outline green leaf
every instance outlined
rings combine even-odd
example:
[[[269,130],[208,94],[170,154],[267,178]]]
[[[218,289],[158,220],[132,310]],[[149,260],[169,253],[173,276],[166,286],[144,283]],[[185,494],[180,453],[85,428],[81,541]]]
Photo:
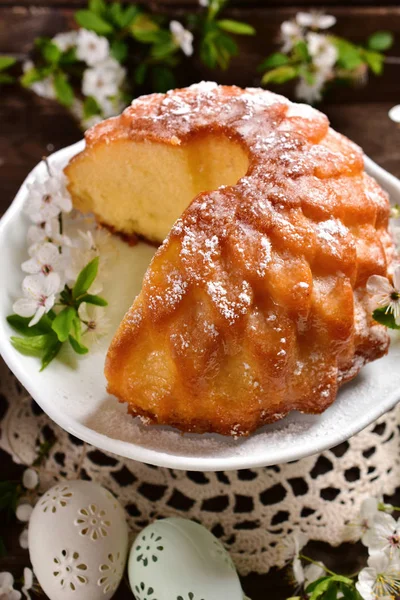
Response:
[[[53,70],[53,66],[48,66],[39,68],[34,67],[25,73],[21,76],[20,81],[22,86],[28,88],[35,82],[40,81],[48,77]]]
[[[52,324],[52,328],[57,335],[59,342],[65,342],[68,338],[72,325],[73,320],[76,315],[76,309],[72,307],[65,307],[56,317]]]
[[[307,43],[303,40],[299,40],[294,46],[294,48],[295,58],[303,62],[308,62],[311,58],[309,53]]]
[[[317,600],[323,596],[327,591],[331,584],[331,579],[329,576],[328,578],[324,578],[324,580],[322,581],[316,586],[315,587],[311,593],[310,600]]]
[[[80,344],[81,340],[82,334],[81,328],[82,330],[82,324],[78,314],[76,312],[76,315],[73,320],[72,324],[73,330],[73,336]]]
[[[373,311],[373,316],[374,320],[383,325],[391,329],[400,329],[400,325],[396,325],[395,318],[392,312],[388,312],[387,307],[382,307]]]
[[[0,73],[0,84],[9,84],[14,82],[16,78],[8,74],[2,73]]]
[[[374,51],[379,51],[381,52],[390,49],[394,41],[394,37],[392,33],[388,31],[377,31],[368,38],[367,44],[368,48]]]
[[[140,9],[135,5],[131,5],[127,7],[126,7],[121,19],[121,27],[125,29],[132,25],[132,24],[140,13]]]
[[[151,56],[156,59],[160,60],[165,58],[177,51],[177,46],[171,38],[165,43],[158,43],[153,46],[151,50]]]
[[[382,74],[384,61],[384,56],[378,52],[373,51],[364,50],[363,55],[369,67],[374,74],[378,75]]]
[[[55,336],[52,334],[45,334],[43,335],[38,335],[33,337],[25,338],[16,337],[12,336],[10,339],[12,344],[16,350],[23,354],[33,356],[40,356],[50,343]]]
[[[280,52],[277,52],[272,54],[263,61],[257,68],[258,71],[263,71],[289,64],[289,60],[288,56]]]
[[[79,302],[82,303],[86,303],[104,307],[108,305],[108,303],[105,299],[100,296],[96,295],[86,294],[85,295],[80,297]]]
[[[284,66],[286,65],[282,66],[267,72],[262,78],[262,83],[265,85],[269,83],[281,84],[286,82],[297,77],[298,73],[298,69],[290,65]]]
[[[112,33],[113,29],[112,25],[106,21],[101,17],[97,14],[88,10],[78,10],[75,14],[75,19],[80,26],[93,31],[100,35],[107,35]]]
[[[51,332],[52,328],[52,322],[48,315],[43,315],[43,316],[38,323],[30,327],[29,324],[32,318],[30,317],[25,318],[16,314],[12,314],[7,317],[7,321],[10,326],[16,331],[21,334],[28,337],[32,337]]]
[[[49,40],[41,46],[41,52],[44,59],[48,62],[53,64],[57,64],[61,57],[62,53],[58,46]]]
[[[337,63],[339,67],[348,70],[353,70],[359,66],[363,63],[362,59],[360,55],[360,48],[349,42],[341,38],[334,36],[329,36],[329,40],[335,45],[338,51],[338,59]]]
[[[320,584],[326,581],[331,579],[331,576],[323,576],[321,577],[309,584],[305,590],[306,593],[309,594],[313,592]]]
[[[111,44],[110,51],[111,54],[118,62],[122,63],[126,60],[128,53],[128,47],[126,43],[124,41],[120,40],[114,40]]]
[[[98,272],[99,262],[99,257],[97,256],[85,266],[79,274],[75,284],[72,291],[72,295],[75,300],[87,292],[90,287],[93,283],[96,277]]]
[[[342,592],[344,600],[358,600],[359,596],[357,591],[353,583],[352,582],[352,586],[348,586],[343,584],[340,585],[340,591]]]
[[[234,20],[228,19],[221,20],[217,20],[217,24],[219,28],[230,33],[241,35],[255,35],[256,31],[253,27],[245,23]]]
[[[63,106],[69,107],[72,105],[74,98],[74,94],[73,89],[68,80],[66,74],[60,71],[54,75],[54,87],[57,99]]]
[[[106,11],[106,3],[102,0],[89,0],[88,8],[90,12],[91,12],[99,16],[102,16]]]
[[[229,56],[234,56],[238,54],[238,45],[231,37],[224,34],[219,34],[216,39],[216,44],[220,52],[222,48],[228,52]]]
[[[155,65],[152,70],[152,75],[153,89],[157,92],[165,92],[176,87],[176,82],[174,74],[171,69],[159,65]]]
[[[62,53],[62,54],[59,61],[59,65],[70,65],[79,62],[77,57],[76,54],[76,48],[69,48],[69,49]]]
[[[88,119],[93,116],[96,115],[101,114],[101,109],[98,104],[94,97],[90,96],[89,96],[87,97],[86,97],[83,103],[83,113],[84,119]]]
[[[336,600],[338,591],[339,591],[337,585],[334,583],[332,583],[328,588],[326,592],[325,592],[323,596],[323,600]]]
[[[70,344],[74,350],[77,354],[83,355],[88,353],[88,348],[79,342],[72,336],[70,334],[69,339]]]
[[[117,3],[112,3],[109,7],[108,13],[111,20],[118,28],[122,29],[126,29],[131,25],[138,15],[140,11],[136,5],[132,5],[128,6],[124,9],[121,4]]]
[[[58,354],[62,346],[62,342],[59,341],[55,335],[47,347],[42,357],[41,363],[41,367],[40,371],[43,371]]]
[[[16,63],[16,58],[15,58],[11,56],[0,56],[0,71],[4,70],[8,68]]]
[[[345,584],[346,585],[353,585],[353,580],[347,577],[341,575],[337,575],[337,574],[331,577],[332,581]]]
[[[130,31],[133,37],[140,42],[147,43],[154,43],[159,39],[159,35],[160,29],[156,22],[147,15],[143,13],[137,15],[130,27]]]

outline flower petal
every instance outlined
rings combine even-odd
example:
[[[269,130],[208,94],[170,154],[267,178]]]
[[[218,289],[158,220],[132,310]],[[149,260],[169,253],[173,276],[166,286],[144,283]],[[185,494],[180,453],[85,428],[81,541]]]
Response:
[[[296,21],[300,26],[305,27],[310,27],[313,23],[314,19],[312,14],[307,12],[301,12],[301,11],[296,14]]]
[[[43,289],[45,294],[47,298],[48,297],[58,292],[58,291],[60,287],[60,276],[59,274],[55,272],[51,272],[45,277],[45,281]]]
[[[320,15],[318,19],[318,23],[317,26],[321,29],[327,29],[333,26],[336,22],[336,18],[332,15]]]
[[[21,269],[25,272],[31,274],[35,274],[40,272],[41,270],[41,265],[39,261],[38,261],[36,257],[34,257],[26,261],[21,264]]]
[[[29,323],[29,327],[31,327],[39,322],[43,315],[45,314],[46,310],[44,306],[40,306],[37,310],[36,313]]]
[[[393,276],[393,282],[395,290],[400,293],[400,266],[398,266],[394,269]]]
[[[34,299],[22,298],[18,300],[13,304],[13,311],[18,315],[24,317],[30,317],[34,315],[37,307],[37,304]]]
[[[39,274],[26,276],[22,284],[22,290],[26,296],[32,298],[37,301],[44,294],[46,278],[41,273],[37,273]]]
[[[387,278],[379,275],[373,275],[368,279],[367,286],[367,290],[369,294],[373,295],[382,294],[386,294],[390,295],[393,291],[393,287]]]

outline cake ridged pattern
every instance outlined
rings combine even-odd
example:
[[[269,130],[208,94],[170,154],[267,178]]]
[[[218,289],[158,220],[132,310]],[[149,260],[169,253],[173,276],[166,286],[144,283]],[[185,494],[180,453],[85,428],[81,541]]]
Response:
[[[205,83],[166,94],[157,94],[138,99],[121,116],[96,127],[88,134],[88,145],[123,136],[174,145],[184,144],[195,135],[225,135],[243,145],[249,159],[248,172],[236,185],[197,195],[157,252],[145,276],[143,288],[122,323],[109,350],[106,369],[110,392],[130,404],[131,412],[151,421],[175,425],[186,431],[211,431],[234,435],[248,434],[263,423],[273,422],[294,409],[312,413],[323,412],[336,398],[338,385],[356,375],[364,363],[386,354],[389,341],[385,328],[372,321],[365,284],[371,274],[386,275],[394,248],[388,232],[389,204],[385,193],[364,171],[362,152],[357,146],[330,128],[327,118],[319,112],[263,90],[226,87]]]

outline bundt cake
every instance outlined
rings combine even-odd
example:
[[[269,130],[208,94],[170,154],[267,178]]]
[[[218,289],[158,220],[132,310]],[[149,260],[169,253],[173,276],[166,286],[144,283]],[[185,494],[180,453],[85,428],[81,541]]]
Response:
[[[98,219],[117,230],[161,243],[144,277],[142,290],[125,316],[109,348],[105,369],[109,392],[128,404],[131,413],[150,423],[174,425],[183,431],[244,435],[295,410],[319,414],[334,401],[339,385],[353,378],[364,364],[385,355],[390,341],[385,328],[372,320],[365,285],[371,274],[386,275],[394,252],[388,229],[389,207],[387,195],[364,171],[362,152],[356,145],[330,128],[326,116],[309,107],[295,104],[268,91],[201,83],[184,89],[138,98],[122,115],[99,124],[86,134],[86,149],[72,160],[66,171],[75,207],[94,212]]]

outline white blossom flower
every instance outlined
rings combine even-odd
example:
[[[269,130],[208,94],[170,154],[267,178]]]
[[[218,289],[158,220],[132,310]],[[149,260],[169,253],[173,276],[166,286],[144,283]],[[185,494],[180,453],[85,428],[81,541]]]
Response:
[[[59,252],[58,247],[52,243],[46,242],[38,246],[37,251],[30,259],[22,263],[21,267],[23,271],[29,274],[36,274],[41,273],[47,277],[52,273],[56,272],[60,275],[64,268],[65,258],[63,254]]]
[[[72,208],[72,202],[69,194],[66,189],[65,184],[66,179],[62,171],[55,171],[52,175],[41,180],[38,179],[32,183],[28,183],[27,187],[29,194],[24,207],[24,211],[34,223],[40,224],[49,220],[57,216],[61,211],[69,213]]]
[[[14,579],[11,573],[7,572],[0,572],[0,600],[20,600],[21,597],[21,593],[13,588],[14,584]]]
[[[13,306],[13,311],[17,314],[24,317],[33,317],[29,324],[31,326],[37,323],[42,317],[46,313],[53,307],[55,300],[55,295],[60,288],[60,278],[58,274],[54,272],[45,277],[42,273],[28,276],[23,280],[22,289],[25,297],[16,301]]]
[[[394,269],[393,278],[393,284],[385,277],[378,275],[373,275],[368,279],[367,286],[367,291],[372,297],[373,301],[377,307],[387,307],[387,312],[393,314],[397,325],[400,324],[400,265]]]
[[[28,530],[29,532],[28,528],[25,528],[22,532],[19,537],[19,543],[22,549],[28,549],[29,545]]]
[[[330,42],[327,36],[312,32],[309,32],[306,37],[309,53],[313,59],[313,63],[321,70],[325,72],[330,72],[337,60],[338,56],[337,48]]]
[[[103,307],[82,303],[78,310],[79,316],[84,326],[83,332],[85,344],[90,345],[99,344],[101,338],[108,334],[110,327],[110,321],[106,315]]]
[[[16,512],[16,518],[22,522],[28,522],[31,516],[33,509],[33,508],[30,504],[26,503],[22,503],[17,507]]]
[[[51,77],[47,77],[39,81],[34,82],[29,85],[29,88],[39,96],[44,98],[51,99],[55,99],[56,95],[54,87],[53,80]],[[26,73],[36,67],[32,61],[25,61],[22,66],[23,73]]]
[[[67,247],[71,245],[71,241],[69,237],[60,233],[60,226],[59,221],[56,217],[50,220],[36,225],[31,225],[28,229],[27,238],[29,243],[31,244],[28,249],[29,256],[32,256],[36,254],[40,246],[45,243],[52,243],[59,247],[67,246]]]
[[[30,596],[29,591],[33,586],[33,573],[31,569],[27,567],[25,567],[23,573],[23,579],[24,583],[22,588],[22,592],[27,599],[30,600]]]
[[[209,0],[199,0],[199,5],[203,7],[208,7],[209,5]]]
[[[304,589],[306,589],[309,585],[323,576],[326,573],[323,562],[317,562],[319,563],[310,564],[304,568]]]
[[[77,35],[76,44],[76,54],[78,59],[86,63],[90,66],[96,65],[106,60],[109,55],[109,43],[107,38],[98,35],[92,31],[84,29],[80,29]]]
[[[63,52],[64,52],[75,46],[77,42],[78,32],[76,31],[71,31],[67,32],[59,33],[52,38],[52,42]]]
[[[294,21],[284,21],[281,25],[281,38],[283,45],[281,49],[284,54],[290,51],[298,40],[302,39],[302,28]]]
[[[400,123],[400,104],[398,105],[396,105],[390,109],[388,115],[390,119],[396,123]]]
[[[348,526],[356,533],[357,538],[360,538],[365,545],[365,535],[370,531],[373,526],[374,519],[377,514],[379,514],[379,502],[377,498],[368,497],[362,502],[357,519]]]
[[[181,49],[186,56],[191,56],[193,53],[193,34],[189,31],[178,21],[172,20],[169,25],[173,38],[175,42]]]
[[[297,13],[296,18],[296,22],[301,26],[306,28],[319,29],[327,29],[331,27],[336,24],[336,19],[334,16],[321,13],[317,11],[311,11],[309,12],[301,12]]]
[[[309,104],[313,104],[320,101],[322,98],[322,93],[326,80],[325,74],[321,72],[314,73],[314,79],[313,83],[309,83],[305,78],[301,77],[295,88],[295,93],[297,98],[306,102]]]
[[[68,281],[75,281],[81,270],[92,260],[97,256],[100,256],[100,263],[99,274],[90,290],[90,293],[97,294],[103,289],[99,278],[106,273],[105,268],[107,264],[116,254],[116,249],[113,243],[112,235],[106,230],[102,228],[97,228],[93,231],[78,231],[79,237],[75,242],[74,246],[70,250],[70,259],[67,264],[65,273]]]
[[[395,550],[400,550],[400,522],[395,520],[389,513],[380,512],[373,518],[373,525],[364,536],[363,543],[373,552],[383,552],[387,550],[390,554]]]
[[[101,104],[106,99],[117,95],[126,75],[126,70],[115,60],[110,58],[105,61],[95,66],[84,71],[82,83],[82,93],[86,96],[92,96]]]
[[[24,471],[22,478],[22,482],[23,486],[27,489],[35,489],[37,486],[39,482],[39,478],[38,474],[36,470],[32,468],[29,468]]]
[[[296,532],[293,536],[294,552],[294,556],[292,565],[293,573],[295,579],[298,585],[303,585],[305,580],[305,576],[304,571],[301,560],[299,556],[303,547],[307,542],[307,537],[301,532]]]
[[[382,600],[386,598],[389,600],[394,600],[400,592],[400,564],[397,557],[392,559],[384,553],[371,554],[368,560],[368,566],[361,571],[358,577],[358,581],[356,584],[356,588],[364,600]]]

